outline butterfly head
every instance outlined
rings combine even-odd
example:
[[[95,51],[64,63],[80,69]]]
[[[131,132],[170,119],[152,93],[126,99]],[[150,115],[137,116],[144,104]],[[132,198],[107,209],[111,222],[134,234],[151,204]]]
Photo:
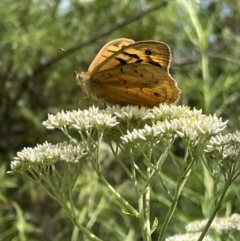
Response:
[[[91,93],[89,87],[90,72],[78,72],[76,75],[76,80],[77,84],[81,86],[82,90],[86,93],[88,97],[91,97]]]

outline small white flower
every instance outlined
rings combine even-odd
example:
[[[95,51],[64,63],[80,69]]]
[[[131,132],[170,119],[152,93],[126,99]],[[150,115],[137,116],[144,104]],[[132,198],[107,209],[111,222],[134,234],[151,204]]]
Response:
[[[240,131],[236,131],[236,132],[232,134],[232,138],[236,143],[240,143]]]
[[[179,119],[179,124],[180,128],[178,132],[180,136],[180,137],[192,140],[198,138],[202,136],[211,137],[209,136],[215,135],[219,133],[225,128],[226,128],[227,121],[223,122],[221,118],[218,118],[215,116],[208,115],[210,116],[200,115],[202,116],[198,116],[198,118],[194,117],[188,117],[190,118],[184,117],[183,119],[183,117]]]
[[[200,110],[195,110],[197,109],[189,110],[191,109],[187,106],[180,106],[172,105],[162,104],[158,107],[154,107],[152,111],[152,112],[154,119],[160,120],[169,119],[191,117],[189,116],[197,118],[202,115],[202,111]]]
[[[223,233],[228,234],[230,234],[230,232],[235,230],[240,231],[240,215],[238,214],[234,214],[229,217],[227,217],[215,218],[212,223],[209,231],[214,231],[216,233],[221,236]],[[190,223],[185,227],[187,232],[186,234],[181,234],[172,236],[167,238],[166,241],[193,241],[197,241],[200,236],[201,233],[205,227],[208,221],[206,218],[205,220],[201,220],[192,222]],[[203,240],[210,241],[216,240],[207,235],[206,235]]]
[[[127,134],[123,136],[120,137],[124,143],[130,143],[135,141],[136,140],[146,140],[145,136],[143,135],[146,134],[142,132],[144,131],[142,130],[133,129],[130,133],[130,131],[127,131]]]
[[[127,106],[121,107],[118,105],[116,106],[108,106],[106,110],[108,112],[115,115],[121,120],[128,120],[137,119],[141,121],[142,120],[148,119],[152,119],[153,117],[151,113],[151,109],[143,107],[140,108],[135,106]]]
[[[215,218],[212,223],[210,227],[210,230],[212,230],[216,232],[220,235],[224,233],[228,233],[233,230],[237,230],[240,231],[240,215],[238,214],[233,214],[232,216],[228,217]],[[187,232],[199,232],[203,230],[206,225],[208,220],[201,220],[199,221],[195,221],[190,223],[185,227]]]
[[[46,142],[40,146],[39,143],[36,147],[32,148],[25,148],[20,152],[18,152],[16,158],[15,156],[13,160],[11,163],[11,169],[14,171],[23,170],[27,169],[32,166],[39,165],[51,165],[60,160],[61,161],[72,162],[70,163],[78,162],[80,158],[81,158],[87,154],[86,151],[80,144],[76,146],[76,145],[69,144],[66,142],[61,143],[54,145],[50,143]]]
[[[210,146],[222,146],[230,143],[232,139],[232,134],[228,133],[230,134],[226,134],[224,135],[220,134],[216,136],[211,137],[211,139],[210,139],[208,147],[210,148]]]
[[[204,228],[206,225],[208,220],[204,219],[206,220],[199,220],[191,222],[188,225],[187,224],[185,228],[187,232],[201,232]]]
[[[169,237],[164,240],[166,241],[197,241],[199,238],[201,234],[200,232],[198,233],[192,233],[180,234]],[[206,235],[203,239],[203,241],[214,241],[216,240],[212,238],[208,235]]]
[[[215,156],[222,159],[236,160],[240,158],[240,133],[238,132],[236,132],[232,134],[226,134],[224,135],[220,134],[216,136],[211,138],[205,150],[205,152],[210,153]]]
[[[227,122],[222,122],[221,118],[219,119],[215,116],[209,116],[201,115],[197,112],[197,116],[187,116],[169,120],[165,119],[164,121],[159,121],[151,126],[145,125],[144,129],[138,129],[138,135],[136,128],[132,134],[130,131],[125,136],[121,137],[124,142],[130,142],[135,141],[139,138],[141,139],[151,137],[149,136],[156,137],[162,137],[167,134],[168,136],[178,134],[182,138],[194,141],[193,142],[196,146],[201,140],[202,142],[202,137],[208,138],[212,135],[215,135],[222,131],[226,126]],[[187,113],[190,114],[191,112]]]
[[[48,119],[42,123],[45,125],[47,129],[51,129],[58,128],[60,129],[68,127],[73,128],[79,130],[83,130],[91,128],[100,128],[104,129],[104,128],[116,126],[118,123],[116,120],[116,116],[112,116],[112,115],[113,114],[102,111],[95,107],[91,107],[87,110],[81,110],[65,111],[67,112],[61,111],[62,112],[55,114],[57,115],[48,115]]]
[[[122,136],[121,139],[122,139],[124,143],[129,143],[137,141],[147,140],[156,143],[162,138],[164,137],[164,138],[173,136],[176,132],[178,125],[176,124],[177,120],[169,121],[165,120],[167,121],[162,122],[158,122],[152,126],[146,125],[141,129],[135,129],[132,131],[127,131],[127,134]]]

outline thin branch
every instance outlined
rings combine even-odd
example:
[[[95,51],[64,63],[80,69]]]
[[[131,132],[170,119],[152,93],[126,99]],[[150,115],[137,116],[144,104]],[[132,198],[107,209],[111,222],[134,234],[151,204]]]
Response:
[[[160,8],[167,6],[168,2],[166,1],[161,1],[161,2],[143,11],[142,11],[135,15],[117,22],[97,33],[90,37],[84,41],[72,47],[67,50],[65,50],[68,54],[68,55],[86,46],[107,35],[120,28],[138,20]],[[20,88],[18,93],[12,101],[13,105],[18,100],[24,91],[27,88],[29,80],[32,79],[40,73],[50,67],[54,64],[58,62],[62,59],[66,57],[67,56],[61,53],[55,56],[43,63],[39,63],[35,68],[33,71],[32,75],[28,75],[24,77],[21,81],[22,83],[21,88]]]
[[[126,19],[124,19],[120,21],[118,21],[110,26],[89,37],[89,38],[66,50],[64,51],[69,54],[68,55],[73,53],[78,50],[88,45],[105,36],[120,28],[138,20],[160,8],[164,7],[168,4],[167,3],[166,1],[162,1],[162,2],[157,4],[152,7],[151,7],[146,10],[142,11],[139,13]],[[61,53],[51,59],[47,61],[43,64],[40,64],[35,70],[33,74],[34,77],[38,72],[39,72],[46,68],[50,67],[53,64],[57,62],[66,57],[66,56]]]

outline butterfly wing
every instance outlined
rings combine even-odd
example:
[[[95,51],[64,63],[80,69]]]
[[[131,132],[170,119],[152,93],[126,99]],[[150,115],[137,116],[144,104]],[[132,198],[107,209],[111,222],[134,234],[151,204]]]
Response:
[[[104,70],[110,69],[115,67],[133,63],[150,64],[158,67],[164,70],[168,71],[171,58],[171,54],[170,49],[168,45],[162,42],[154,41],[142,41],[140,42],[132,43],[124,47],[123,48],[124,44],[119,46],[121,46],[117,52],[113,53],[115,46],[110,44],[105,46],[105,48],[100,51],[98,55],[107,56],[107,58],[93,69],[93,74]],[[109,52],[114,54],[110,55],[109,56]]]
[[[175,102],[179,99],[180,91],[176,85],[176,81],[170,76],[168,72],[154,65],[150,65],[148,64],[144,65],[136,63],[121,66],[117,66],[114,68],[95,73],[92,75],[90,81],[87,82],[88,86],[92,93],[91,98],[96,99],[102,99],[102,100],[113,104],[126,105],[133,105],[151,107],[155,106],[161,103],[171,103]]]
[[[89,67],[88,71],[91,72],[100,64],[107,60],[107,59],[122,48],[131,44],[135,43],[135,41],[130,39],[124,38],[120,38],[111,41],[104,45],[98,53],[96,57],[94,59]],[[114,66],[113,64],[112,67]]]
[[[168,71],[171,59],[171,54],[170,49],[167,44],[156,41],[144,41],[135,43],[132,39],[116,39],[106,44],[99,52],[90,66],[87,72],[82,72],[77,74],[77,79],[78,83],[89,97],[96,100],[100,99],[114,104],[127,105],[127,104],[141,106],[152,107],[161,103],[171,103],[175,102],[179,99],[180,91],[177,86],[175,81],[171,76]]]

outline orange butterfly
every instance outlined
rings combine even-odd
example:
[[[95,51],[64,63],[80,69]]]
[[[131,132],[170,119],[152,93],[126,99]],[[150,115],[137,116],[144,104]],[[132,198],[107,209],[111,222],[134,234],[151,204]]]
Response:
[[[169,46],[163,42],[155,41],[148,41],[134,42],[132,39],[120,38],[111,41],[104,45],[91,64],[87,72],[76,73],[77,82],[81,87],[88,97],[97,100],[102,100],[114,104],[118,104],[122,106],[128,105],[143,106],[151,108],[160,104],[161,103],[173,103],[177,101],[181,92],[176,82],[169,73],[169,68],[171,57],[171,52]]]

